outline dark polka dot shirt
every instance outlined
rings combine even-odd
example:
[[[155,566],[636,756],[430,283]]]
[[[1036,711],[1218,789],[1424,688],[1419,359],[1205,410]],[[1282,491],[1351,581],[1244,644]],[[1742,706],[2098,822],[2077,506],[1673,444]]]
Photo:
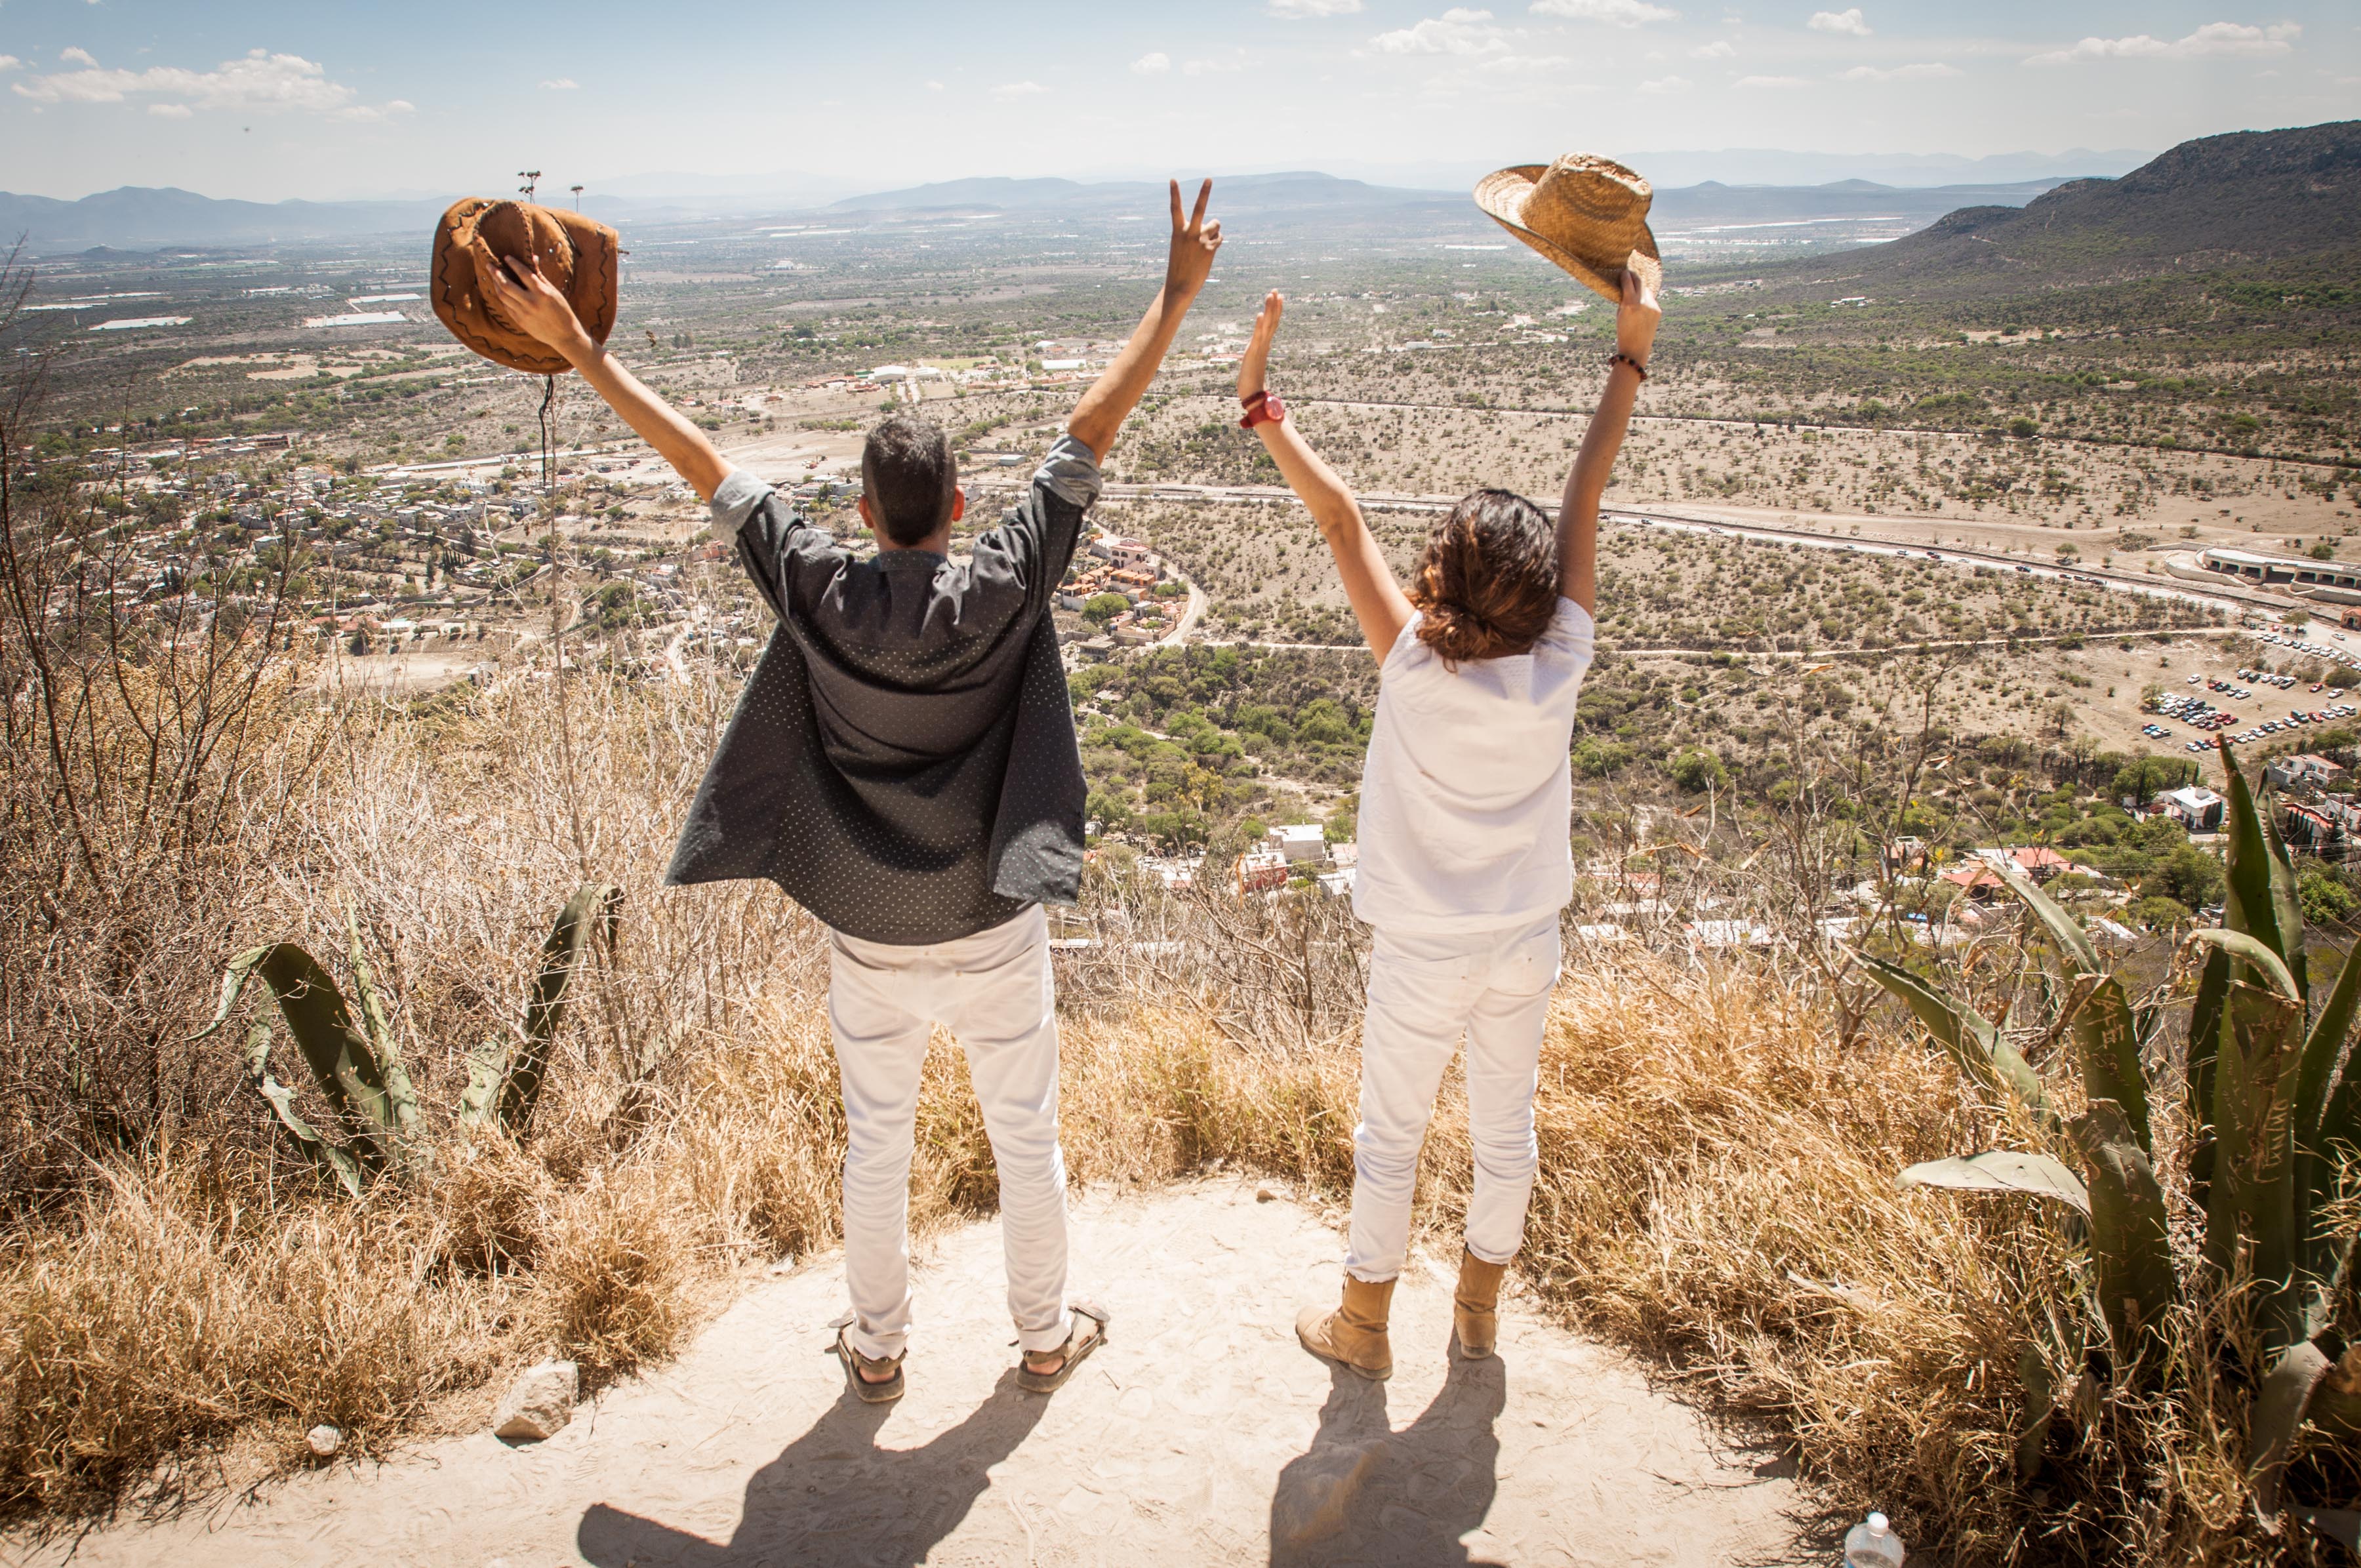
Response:
[[[1101,483],[1090,448],[1068,436],[1053,448],[1026,497],[960,561],[923,551],[884,551],[858,562],[750,474],[732,472],[712,500],[718,536],[736,534],[741,563],[779,618],[693,802],[666,879],[673,885],[766,876],[826,923],[857,938],[910,946],[946,942],[1006,921],[1035,903],[1073,903],[1079,888],[1086,794],[1067,688],[1049,611]]]

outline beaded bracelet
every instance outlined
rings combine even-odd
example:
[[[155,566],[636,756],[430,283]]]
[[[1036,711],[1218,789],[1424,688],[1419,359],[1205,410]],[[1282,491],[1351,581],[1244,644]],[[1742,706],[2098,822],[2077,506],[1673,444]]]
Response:
[[[1649,378],[1649,374],[1645,366],[1632,356],[1619,350],[1610,355],[1609,362],[1610,367],[1619,362],[1630,367],[1643,383]]]

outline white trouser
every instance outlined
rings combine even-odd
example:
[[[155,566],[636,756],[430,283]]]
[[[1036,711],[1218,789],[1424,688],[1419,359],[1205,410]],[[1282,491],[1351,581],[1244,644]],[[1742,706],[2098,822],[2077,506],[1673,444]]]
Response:
[[[1377,934],[1371,959],[1363,1035],[1359,1123],[1355,1133],[1356,1169],[1346,1266],[1352,1276],[1372,1283],[1394,1278],[1404,1266],[1420,1153],[1438,1087],[1463,1033],[1475,1183],[1465,1223],[1466,1249],[1482,1261],[1506,1264],[1519,1250],[1538,1160],[1533,1115],[1538,1059],[1550,997],[1560,970],[1561,938],[1554,914],[1526,927],[1444,937]]]
[[[963,1047],[997,1168],[1008,1303],[1025,1351],[1055,1350],[1068,1339],[1065,1175],[1058,1133],[1059,1046],[1045,914],[1038,905],[1006,923],[951,942],[925,947],[877,944],[831,931],[829,1014],[849,1129],[842,1192],[847,1280],[853,1313],[848,1342],[864,1355],[891,1358],[903,1353],[912,1323],[907,1235],[908,1185],[917,1105],[931,1024],[943,1025]]]

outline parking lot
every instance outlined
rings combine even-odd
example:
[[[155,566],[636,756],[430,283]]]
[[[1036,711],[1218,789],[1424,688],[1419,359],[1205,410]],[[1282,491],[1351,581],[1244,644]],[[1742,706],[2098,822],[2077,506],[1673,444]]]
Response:
[[[2190,731],[2201,738],[2185,740],[2183,750],[2194,754],[2209,749],[2211,737],[2221,733],[2235,743],[2251,744],[2295,730],[2338,722],[2361,713],[2361,707],[2347,699],[2349,687],[2262,668],[2260,663],[2230,668],[2200,668],[2184,674],[2181,689],[2168,691],[2157,705],[2157,718],[2141,730],[2150,740],[2169,740]],[[2361,656],[2338,631],[2320,638],[2269,632],[2255,633],[2255,641],[2280,654],[2301,657],[2361,674]]]

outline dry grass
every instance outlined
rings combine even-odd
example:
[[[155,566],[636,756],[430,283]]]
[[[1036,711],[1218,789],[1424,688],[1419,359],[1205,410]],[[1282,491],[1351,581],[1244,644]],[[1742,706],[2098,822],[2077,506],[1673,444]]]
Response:
[[[813,926],[767,888],[656,889],[671,833],[723,716],[719,690],[613,687],[587,675],[563,698],[530,671],[415,707],[288,703],[244,784],[271,852],[213,850],[214,925],[147,970],[147,1012],[85,1036],[80,1049],[132,1054],[186,1038],[208,1005],[215,964],[247,941],[292,934],[330,955],[346,898],[357,908],[437,1139],[433,1174],[346,1203],[282,1146],[219,1040],[167,1053],[188,1085],[170,1122],[111,1144],[21,1110],[4,1154],[47,1182],[0,1249],[0,1508],[54,1520],[221,1480],[225,1454],[294,1465],[307,1426],[329,1420],[368,1453],[473,1408],[452,1399],[555,1346],[603,1379],[670,1353],[746,1268],[830,1244],[842,1135]],[[1834,1507],[1876,1503],[1959,1562],[2292,1562],[2245,1522],[2235,1464],[2242,1410],[2158,1410],[2136,1434],[2092,1425],[2029,1491],[2013,1479],[2017,1352],[2077,1287],[2070,1249],[2019,1207],[1895,1191],[1893,1172],[1911,1160],[1988,1146],[2009,1129],[1916,1041],[1873,1031],[1845,1047],[1799,979],[1642,958],[1582,961],[1565,982],[1543,1069],[1543,1170],[1524,1268],[1551,1309],[1643,1353],[1724,1410],[1778,1423]],[[1349,1186],[1359,936],[1333,906],[1170,902],[1145,889],[1097,885],[1078,921],[1105,945],[1061,960],[1068,1163],[1082,1183],[1148,1183],[1220,1161],[1279,1176],[1332,1202]],[[450,1124],[470,1046],[516,1019],[545,922],[576,881],[595,874],[627,889],[622,939],[584,976],[532,1141],[464,1140]],[[921,1228],[957,1223],[993,1207],[991,1156],[956,1051],[938,1051],[921,1100],[912,1215]],[[1464,1117],[1446,1102],[1428,1150],[1421,1223],[1448,1228],[1467,1179]],[[39,1019],[25,984],[86,1000],[103,971],[71,955],[18,970],[17,1020]]]

